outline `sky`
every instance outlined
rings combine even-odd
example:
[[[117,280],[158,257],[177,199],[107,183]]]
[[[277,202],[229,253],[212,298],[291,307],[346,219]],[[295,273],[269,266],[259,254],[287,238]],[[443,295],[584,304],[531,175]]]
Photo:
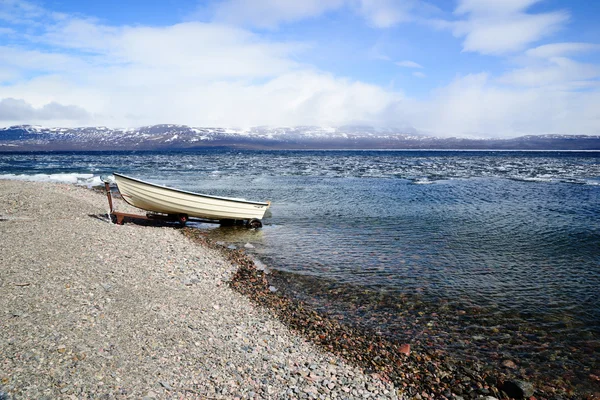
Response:
[[[600,2],[585,0],[245,0],[82,1],[78,0],[0,0],[0,126],[14,125],[135,127],[160,123],[183,124],[197,127],[326,126],[361,125],[395,129],[400,132],[442,136],[507,138],[531,134],[600,134],[600,13]]]

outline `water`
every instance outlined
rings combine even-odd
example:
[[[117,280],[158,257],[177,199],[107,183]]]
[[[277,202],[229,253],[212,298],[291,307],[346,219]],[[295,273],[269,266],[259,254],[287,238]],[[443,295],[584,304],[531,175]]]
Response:
[[[587,375],[600,371],[600,152],[318,151],[233,151],[216,149],[193,152],[127,153],[0,154],[0,178],[56,179],[70,182],[95,183],[100,175],[116,171],[149,181],[193,191],[252,200],[272,200],[273,206],[262,231],[251,231],[235,228],[208,228],[212,237],[242,246],[248,242],[254,244],[253,255],[273,270],[272,283],[282,291],[350,324],[360,325],[414,345],[436,347],[494,365],[505,359],[515,360],[528,375],[565,379],[585,389],[594,384]]]

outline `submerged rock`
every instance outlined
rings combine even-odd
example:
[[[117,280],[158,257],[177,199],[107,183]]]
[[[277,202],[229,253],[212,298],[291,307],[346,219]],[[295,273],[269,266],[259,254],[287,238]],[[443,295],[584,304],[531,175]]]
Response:
[[[528,382],[520,380],[512,380],[504,383],[501,389],[509,396],[512,398],[520,399],[527,398],[533,396],[534,392],[534,388],[532,384]]]
[[[511,360],[505,360],[502,362],[502,366],[508,368],[512,369],[516,369],[517,367],[517,365]]]
[[[403,354],[408,355],[410,355],[410,344],[403,344],[399,347],[398,351]]]

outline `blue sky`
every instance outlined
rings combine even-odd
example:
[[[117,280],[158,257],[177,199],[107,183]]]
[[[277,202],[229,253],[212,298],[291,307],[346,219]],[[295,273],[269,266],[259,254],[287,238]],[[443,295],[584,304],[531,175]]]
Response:
[[[118,1],[88,2],[65,0],[32,1],[0,0],[0,126],[28,123],[56,126],[106,125],[123,127],[162,123],[228,127],[361,124],[441,136],[510,137],[528,134],[600,134],[600,3],[585,1],[531,0],[302,0],[142,1]]]

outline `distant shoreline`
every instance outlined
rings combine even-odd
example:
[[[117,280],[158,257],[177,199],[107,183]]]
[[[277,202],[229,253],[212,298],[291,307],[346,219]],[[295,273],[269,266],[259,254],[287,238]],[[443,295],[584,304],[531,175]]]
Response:
[[[252,151],[268,151],[279,152],[287,151],[310,152],[316,151],[323,152],[468,152],[512,152],[516,153],[520,152],[525,153],[558,153],[562,152],[575,153],[600,153],[600,149],[507,149],[445,149],[441,148],[437,149],[396,148],[331,148],[312,148],[308,149],[304,148],[275,148],[261,149],[230,147],[221,147],[217,146],[213,147],[185,148],[163,149],[116,149],[94,150],[81,150],[77,149],[69,150],[10,150],[6,151],[2,148],[3,144],[0,144],[0,154],[33,154],[56,153],[140,153],[167,152],[192,152],[206,150]]]
[[[260,150],[363,150],[420,150],[429,151],[446,150],[453,151],[462,150],[489,151],[512,150],[516,151],[535,150],[600,150],[600,135],[556,134],[530,135],[507,138],[436,137],[417,133],[409,133],[393,128],[376,128],[365,126],[346,126],[334,128],[311,126],[289,127],[257,127],[245,129],[232,129],[209,127],[192,127],[185,125],[162,124],[128,129],[97,127],[51,128],[27,125],[22,125],[0,128],[0,150],[44,151],[129,150],[143,151],[150,150],[187,150],[209,148],[222,148]]]

